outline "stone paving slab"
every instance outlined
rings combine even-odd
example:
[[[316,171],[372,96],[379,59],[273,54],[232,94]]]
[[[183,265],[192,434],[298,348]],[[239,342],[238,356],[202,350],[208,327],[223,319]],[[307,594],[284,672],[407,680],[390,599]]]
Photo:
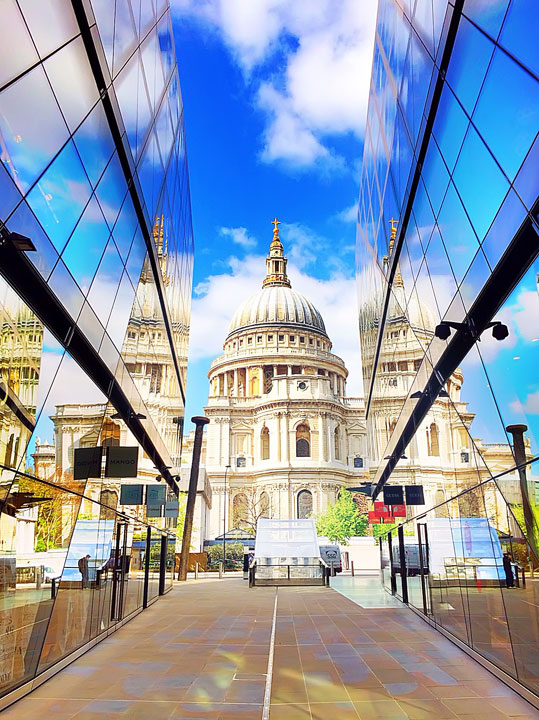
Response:
[[[248,588],[243,579],[201,579],[183,584],[26,697],[3,712],[5,720],[36,720],[49,717],[59,720],[188,720],[200,717],[209,720],[261,720],[276,591],[277,601],[270,720],[435,720],[539,720],[539,712],[409,610],[386,601],[374,578],[366,579],[364,595],[355,590],[353,600],[327,588]],[[365,607],[358,605],[363,596]]]

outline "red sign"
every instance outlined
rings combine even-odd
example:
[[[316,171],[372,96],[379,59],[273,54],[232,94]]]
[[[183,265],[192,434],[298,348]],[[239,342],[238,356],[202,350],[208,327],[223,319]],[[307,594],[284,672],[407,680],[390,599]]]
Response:
[[[381,519],[375,512],[369,511],[368,515],[368,519],[370,524],[379,524],[381,523]]]
[[[384,517],[389,516],[390,512],[389,507],[382,502],[374,502],[374,512],[380,517]]]
[[[391,506],[392,508],[392,513],[394,517],[406,517],[406,507],[403,503],[402,505],[395,505]]]

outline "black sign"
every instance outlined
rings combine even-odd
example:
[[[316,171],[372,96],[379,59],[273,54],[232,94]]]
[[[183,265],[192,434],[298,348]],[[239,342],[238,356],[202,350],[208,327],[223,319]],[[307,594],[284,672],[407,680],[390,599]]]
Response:
[[[237,467],[246,467],[246,458],[244,457],[238,457],[236,463]]]
[[[138,447],[131,447],[109,446],[107,452],[105,472],[105,476],[109,478],[116,478],[137,477],[138,469]]]
[[[385,505],[401,505],[404,503],[403,486],[399,485],[385,485],[383,488],[383,497]]]
[[[424,505],[425,503],[424,499],[423,486],[419,485],[407,486],[405,486],[406,505]]]
[[[166,497],[166,487],[163,485],[148,485],[146,493],[146,505],[151,506],[161,505],[165,503]]]
[[[143,492],[144,486],[140,484],[135,484],[133,485],[121,485],[120,502],[121,505],[141,505],[143,502]]]
[[[73,476],[75,480],[84,480],[90,478],[101,478],[102,453],[103,449],[100,445],[99,447],[81,448],[74,449],[74,474]]]
[[[363,458],[359,457],[354,457],[354,468],[363,468],[364,463],[363,462]]]
[[[151,518],[162,517],[163,513],[163,504],[158,504],[156,505],[146,505],[146,517]]]

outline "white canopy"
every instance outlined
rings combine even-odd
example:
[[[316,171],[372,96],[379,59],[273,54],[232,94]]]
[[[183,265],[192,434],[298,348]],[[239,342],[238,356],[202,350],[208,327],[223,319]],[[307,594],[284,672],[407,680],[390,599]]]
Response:
[[[314,519],[287,520],[266,519],[262,518],[258,520],[255,547],[255,558],[274,558],[281,557],[290,558],[297,557],[312,558],[319,557],[319,549]]]

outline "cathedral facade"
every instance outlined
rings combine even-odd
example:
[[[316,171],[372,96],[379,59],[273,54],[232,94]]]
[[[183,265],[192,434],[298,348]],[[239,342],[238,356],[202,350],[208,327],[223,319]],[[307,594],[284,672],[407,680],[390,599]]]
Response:
[[[292,288],[286,270],[287,263],[275,219],[273,237],[266,262],[266,276],[259,291],[240,306],[233,317],[222,354],[212,362],[209,373],[209,400],[204,412],[210,420],[205,437],[205,467],[214,492],[207,538],[219,537],[224,528],[255,527],[259,517],[303,518],[323,512],[335,501],[341,488],[355,486],[367,478],[365,447],[366,435],[363,400],[346,396],[347,369],[342,359],[335,355],[321,315],[309,300]]]

